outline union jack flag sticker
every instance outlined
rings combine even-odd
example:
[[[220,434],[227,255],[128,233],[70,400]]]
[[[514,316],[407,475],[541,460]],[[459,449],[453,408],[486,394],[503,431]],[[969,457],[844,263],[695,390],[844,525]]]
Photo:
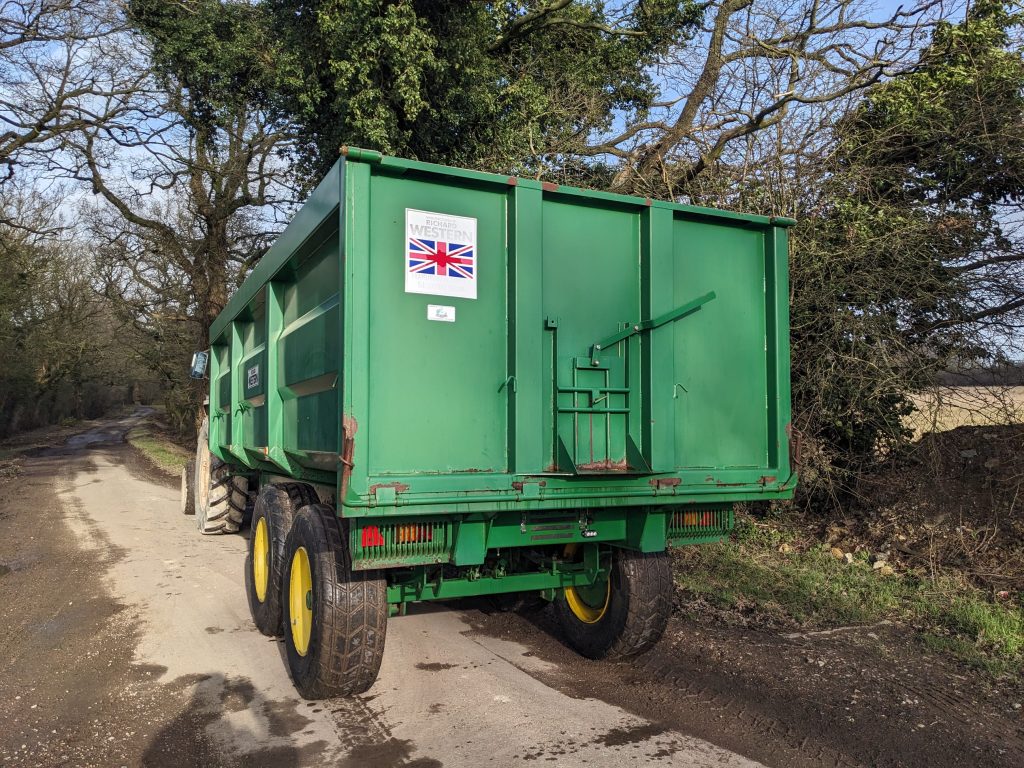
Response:
[[[476,238],[476,219],[422,211],[406,209],[405,286],[406,292],[475,299],[478,273]]]
[[[446,242],[445,241],[410,238],[408,250],[409,263],[408,268],[410,273],[473,279],[473,272],[475,268],[474,250],[472,246]]]

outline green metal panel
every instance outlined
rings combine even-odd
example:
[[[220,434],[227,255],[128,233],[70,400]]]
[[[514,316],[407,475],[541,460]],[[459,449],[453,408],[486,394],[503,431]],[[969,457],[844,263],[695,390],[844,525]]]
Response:
[[[278,375],[282,401],[284,429],[282,448],[297,464],[335,471],[338,448],[338,430],[340,363],[340,269],[338,231],[337,226],[327,226],[326,231],[311,241],[296,258],[290,283],[283,290],[283,325],[277,341],[280,367]]]
[[[675,425],[677,417],[674,399],[666,397],[666,385],[675,386],[673,355],[664,353],[664,341],[673,339],[673,329],[669,329],[667,337],[665,331],[660,331],[657,339],[652,335],[642,340],[641,390],[648,394],[660,387],[661,397],[643,397],[641,419],[645,456],[654,472],[671,472],[675,467]],[[676,297],[674,288],[673,213],[667,206],[657,205],[648,209],[643,219],[641,231],[643,260],[641,278],[642,316],[654,317],[676,305]]]
[[[625,341],[601,352],[597,361],[585,357],[596,342],[638,320],[640,311],[640,209],[587,205],[577,199],[552,196],[543,207],[543,292],[545,317],[550,320],[556,384],[555,465],[564,470],[602,471],[626,467],[631,414],[635,412],[640,396],[633,375],[636,370],[635,340]]]
[[[655,382],[655,396],[667,401],[671,390],[675,407],[675,459],[677,467],[724,468],[768,468],[766,319],[767,305],[765,289],[765,231],[677,217],[674,223],[674,273],[675,301],[681,302],[707,291],[716,291],[716,298],[691,318],[673,325],[675,380]]]
[[[553,433],[537,427],[551,421],[553,394],[550,385],[550,357],[545,355],[547,334],[538,331],[543,327],[543,272],[541,267],[543,250],[543,187],[537,182],[520,181],[508,194],[508,299],[509,315],[508,338],[508,369],[510,378],[504,388],[508,400],[509,456],[511,471],[521,473],[534,472],[553,463]]]
[[[246,437],[244,430],[245,423],[244,414],[249,405],[244,399],[243,390],[244,384],[242,364],[243,349],[242,336],[246,321],[243,316],[233,321],[229,326],[230,352],[230,389],[231,393],[230,410],[226,415],[230,425],[231,441],[226,448],[233,459],[247,467],[253,467],[253,461],[244,448]]]
[[[210,400],[210,444],[212,449],[222,456],[227,452],[231,437],[231,376],[230,345],[221,343],[213,345],[210,366],[211,393]]]
[[[776,468],[778,477],[790,477],[791,471],[789,453],[789,443],[791,432],[791,401],[789,319],[788,238],[785,230],[776,228],[766,233],[765,274],[765,287],[767,303],[766,345],[768,390],[767,413],[767,427],[769,455],[769,464]]]
[[[353,149],[330,172],[214,324],[211,333],[211,448],[241,468],[336,484],[339,513],[359,526],[413,524],[441,526],[427,551],[388,559],[444,557],[458,567],[476,567],[491,548],[537,545],[521,531],[535,519],[570,527],[545,542],[554,547],[583,540],[579,520],[593,519],[599,542],[654,551],[673,541],[705,540],[725,533],[724,523],[691,531],[676,526],[686,509],[722,510],[735,501],[789,497],[796,482],[787,454],[790,413],[786,228],[791,221],[656,202],[384,157],[374,152]],[[475,295],[441,295],[408,278],[408,227],[427,220],[419,216],[475,224]]]
[[[372,393],[362,435],[368,446],[368,471],[378,475],[417,473],[504,472],[507,466],[507,395],[499,389],[507,377],[505,190],[497,192],[404,177],[378,175],[370,187],[369,239],[364,250],[349,249],[349,258],[369,261],[369,282],[354,289],[369,291],[369,356],[365,364]],[[404,287],[407,208],[477,219],[477,295],[475,299],[407,293]],[[429,321],[428,304],[452,307],[456,322]]]
[[[250,318],[240,325],[242,352],[240,367],[242,397],[240,401],[242,446],[249,458],[255,461],[264,456],[267,445],[267,413],[266,402],[267,380],[266,349],[266,319],[265,290],[260,290],[250,306]]]

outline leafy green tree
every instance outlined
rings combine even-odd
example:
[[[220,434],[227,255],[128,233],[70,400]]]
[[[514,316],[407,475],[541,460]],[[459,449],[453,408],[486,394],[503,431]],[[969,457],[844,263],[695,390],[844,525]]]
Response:
[[[1024,49],[1021,44],[1024,14],[1018,2],[981,0],[971,6],[962,24],[940,23],[916,70],[874,89],[841,128],[847,162],[857,175],[854,193],[859,201],[906,216],[911,212],[927,226],[923,234],[935,283],[927,298],[905,308],[907,329],[938,344],[937,331],[953,335],[947,343],[956,344],[970,323],[985,320],[1014,320],[1024,305],[1019,279],[1024,277],[1024,245],[1016,231],[1021,205],[1024,201]]]
[[[864,468],[908,437],[902,418],[913,409],[908,394],[929,384],[936,372],[955,362],[999,355],[1000,348],[1013,343],[1024,316],[1024,241],[1017,230],[1024,193],[1024,57],[1018,36],[1023,19],[1016,4],[988,1],[976,3],[961,23],[940,23],[912,71],[873,87],[837,127],[835,152],[800,203],[792,263],[794,394],[798,423],[815,446],[806,478],[837,495]]]
[[[697,3],[671,0],[641,0],[609,6],[597,0],[532,0],[498,3],[353,0],[265,0],[282,40],[282,107],[300,126],[307,173],[319,175],[336,160],[341,144],[351,144],[418,159],[520,173],[564,172],[569,178],[588,172],[585,164],[560,162],[585,147],[595,132],[610,130],[615,115],[642,121],[657,91],[648,69],[658,58],[693,32],[699,13]]]

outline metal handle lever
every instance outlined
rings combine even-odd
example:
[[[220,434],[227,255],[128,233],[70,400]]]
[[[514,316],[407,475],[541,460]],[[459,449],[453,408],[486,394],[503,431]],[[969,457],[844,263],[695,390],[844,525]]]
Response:
[[[591,349],[591,358],[596,364],[598,353],[603,350],[640,332],[652,330],[666,324],[682,318],[700,309],[707,303],[716,298],[716,293],[711,291],[666,313],[654,318],[636,323],[594,344]]]

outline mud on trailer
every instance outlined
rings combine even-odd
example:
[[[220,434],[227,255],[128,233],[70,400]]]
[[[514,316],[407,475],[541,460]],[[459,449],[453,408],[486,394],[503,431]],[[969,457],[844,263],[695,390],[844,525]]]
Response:
[[[371,151],[348,149],[213,324],[208,355],[209,405],[194,464],[183,477],[183,509],[194,512],[203,533],[237,532],[252,504],[245,581],[254,622],[264,634],[283,635],[291,677],[305,698],[363,692],[374,683],[384,653],[387,619],[417,601],[515,593],[551,602],[570,645],[592,659],[620,659],[644,652],[660,638],[671,610],[672,576],[667,546],[717,541],[732,528],[734,502],[789,498],[797,481],[791,467],[786,220],[697,208],[390,158]]]

